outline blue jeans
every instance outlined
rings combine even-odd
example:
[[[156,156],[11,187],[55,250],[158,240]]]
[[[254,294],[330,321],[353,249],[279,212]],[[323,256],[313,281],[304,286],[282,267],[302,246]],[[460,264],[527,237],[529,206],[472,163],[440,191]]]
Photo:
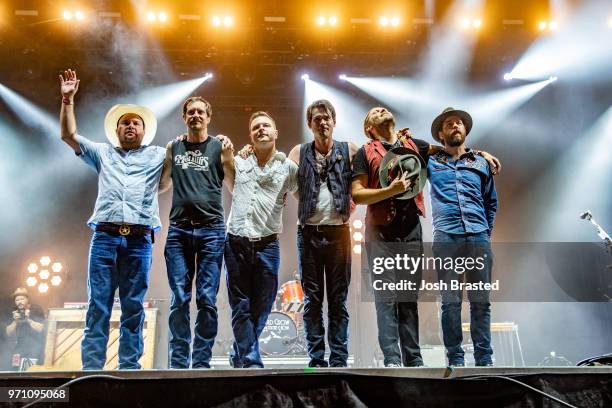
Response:
[[[374,292],[379,344],[380,348],[383,353],[385,365],[395,364],[410,367],[423,366],[423,361],[420,349],[419,340],[418,291],[416,290],[402,296],[387,292]],[[366,248],[368,261],[371,265],[374,257],[394,257],[398,254],[406,253],[411,256],[419,256],[422,252],[422,225],[418,223],[411,228],[406,228],[400,232],[396,228],[372,225],[366,225]],[[419,268],[413,275],[391,271],[376,277],[388,282],[398,282],[404,278],[414,282],[419,287],[423,269]]]
[[[228,296],[230,305],[232,309],[232,329],[235,338],[229,360],[234,368],[263,367],[259,346],[259,338],[265,326],[275,300],[278,288],[278,272],[280,264],[280,249],[278,239],[266,242],[257,241],[251,242],[247,239],[228,234],[225,250],[225,262],[227,273]]]
[[[165,249],[165,255],[169,285],[172,292],[169,317],[169,368],[190,368],[190,361],[193,368],[209,368],[212,351],[218,327],[216,300],[219,287],[224,248],[225,234],[224,222],[205,227],[188,227],[171,223],[168,233]],[[190,316],[190,306],[194,276],[195,277],[197,314],[194,332],[193,349],[190,356],[191,335]]]
[[[348,334],[349,316],[347,306],[347,300],[351,275],[351,248],[350,231],[348,226],[328,227],[322,227],[318,232],[315,226],[298,227],[297,242],[299,265],[302,284],[304,292],[304,326],[311,366],[327,366],[325,359],[325,329],[323,323],[323,301],[325,293],[325,286],[327,286],[328,318],[328,339],[330,347],[329,365],[337,367],[343,367],[347,366],[348,350]]]
[[[438,279],[450,285],[450,280],[457,280],[461,282],[491,282],[492,254],[488,232],[472,234],[450,234],[437,230],[433,237],[433,252],[434,256],[443,258],[448,257],[484,257],[484,269],[472,268],[460,274],[452,270],[443,269],[438,271]],[[492,364],[491,329],[491,320],[489,291],[475,291],[469,290],[468,299],[470,303],[470,329],[474,350],[475,363],[479,366]],[[449,290],[442,290],[441,320],[444,344],[446,348],[449,364],[464,364],[464,352],[462,345],[461,311],[463,294],[462,290]]]
[[[150,236],[136,237],[116,236],[106,232],[96,232],[92,238],[89,257],[88,274],[88,310],[86,316],[86,325],[81,346],[83,370],[102,370],[106,361],[106,351],[109,333],[109,323],[113,305],[115,292],[118,287],[121,309],[119,347],[118,356],[120,369],[140,369],[139,360],[143,353],[143,336],[144,314],[143,301],[148,285],[148,277],[152,261],[152,244]]]

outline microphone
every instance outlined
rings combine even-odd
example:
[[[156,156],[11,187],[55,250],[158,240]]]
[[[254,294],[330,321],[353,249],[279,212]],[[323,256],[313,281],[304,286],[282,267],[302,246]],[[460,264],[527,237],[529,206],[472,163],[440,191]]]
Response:
[[[587,210],[587,211],[581,214],[580,213],[580,218],[583,219],[591,220],[592,216],[592,215],[590,211],[591,210]]]

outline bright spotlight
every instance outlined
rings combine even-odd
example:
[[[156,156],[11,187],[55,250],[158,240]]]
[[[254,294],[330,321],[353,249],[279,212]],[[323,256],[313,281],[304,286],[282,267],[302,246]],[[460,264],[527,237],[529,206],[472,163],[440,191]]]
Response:
[[[75,14],[75,19],[78,21],[83,21],[85,18],[85,14],[81,11],[76,11]]]
[[[462,21],[461,26],[465,29],[469,28],[470,24],[470,20],[466,18],[465,17]]]
[[[612,17],[610,17],[608,21],[608,27],[611,28],[612,28]]]
[[[63,267],[61,263],[60,262],[56,262],[52,264],[51,268],[53,272],[58,273],[62,270]]]
[[[63,13],[63,18],[66,20],[72,20],[73,18],[74,17],[72,12],[68,10],[65,10]]]
[[[396,27],[398,27],[400,24],[400,18],[396,16],[391,18],[391,26]]]
[[[41,293],[47,293],[49,289],[49,285],[46,283],[41,283],[38,287],[38,291]]]
[[[389,25],[389,19],[387,17],[383,16],[384,17],[380,17],[379,21],[379,25],[383,27],[385,27]]]
[[[353,221],[353,228],[357,229],[361,229],[363,226],[363,222],[361,220],[357,219]]]
[[[213,16],[212,18],[212,22],[213,26],[217,27],[221,26],[222,21],[220,17],[218,16]]]
[[[40,260],[40,265],[44,266],[48,266],[51,262],[51,260],[49,256],[42,256]]]
[[[472,26],[473,28],[478,29],[481,27],[482,23],[481,19],[475,19],[474,21],[473,19]]]
[[[160,12],[158,15],[158,20],[163,23],[167,22],[168,18],[167,13],[163,12]]]
[[[340,74],[338,78],[343,81],[346,81],[347,79],[347,75],[343,74]]]
[[[316,21],[319,26],[321,26],[325,25],[326,22],[326,18],[323,16],[318,16]]]
[[[39,274],[39,278],[42,280],[46,280],[50,277],[50,273],[49,270],[45,269],[42,269]]]
[[[361,242],[363,239],[363,233],[359,231],[357,231],[353,233],[353,240],[357,242]]]
[[[550,82],[554,82],[558,80],[558,77],[556,76],[550,76],[549,79]]]
[[[301,79],[305,81],[308,80],[309,80],[309,74],[305,73],[306,74],[301,75]]]
[[[538,29],[541,31],[543,31],[547,29],[548,25],[546,21],[540,21],[538,25]]]
[[[511,73],[505,73],[503,77],[504,80],[506,81],[510,81],[514,78],[513,77]]]
[[[150,11],[147,14],[147,20],[150,22],[155,22],[157,19],[157,17],[154,12]]]
[[[30,287],[32,287],[36,285],[37,284],[37,280],[35,276],[31,276],[26,279],[26,285]]]
[[[35,263],[30,263],[27,268],[28,272],[31,273],[36,273],[38,270],[38,265]]]
[[[213,78],[213,74],[209,72],[207,72],[206,74],[205,72],[204,79],[204,80],[208,80]]]
[[[361,244],[355,244],[353,248],[353,252],[358,255],[362,253],[362,248]]]
[[[550,31],[554,31],[557,30],[558,26],[558,23],[555,21],[553,21],[549,23],[549,29]]]
[[[229,16],[225,16],[223,19],[223,24],[225,27],[229,27],[233,26],[234,22],[233,17]]]
[[[56,275],[52,277],[50,281],[52,286],[59,286],[61,284],[62,280],[62,278],[58,275]]]
[[[328,24],[331,26],[335,26],[337,23],[337,18],[336,16],[332,16],[328,18]]]

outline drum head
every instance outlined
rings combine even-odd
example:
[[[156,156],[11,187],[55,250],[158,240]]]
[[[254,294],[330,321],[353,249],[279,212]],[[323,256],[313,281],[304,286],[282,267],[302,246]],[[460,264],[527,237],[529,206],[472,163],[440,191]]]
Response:
[[[286,355],[291,349],[291,345],[297,340],[297,329],[295,323],[289,315],[279,312],[272,312],[268,317],[266,325],[259,338],[259,344],[261,352],[268,356]]]

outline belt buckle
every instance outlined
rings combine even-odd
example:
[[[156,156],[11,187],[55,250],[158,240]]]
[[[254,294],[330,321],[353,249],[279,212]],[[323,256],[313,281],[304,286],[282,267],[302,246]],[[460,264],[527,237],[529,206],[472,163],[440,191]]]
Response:
[[[129,225],[126,225],[124,224],[119,226],[119,230],[118,231],[120,235],[125,236],[129,235],[131,233],[131,229]]]
[[[248,238],[249,242],[257,242],[262,240],[262,237],[258,237],[252,238],[250,237]]]

